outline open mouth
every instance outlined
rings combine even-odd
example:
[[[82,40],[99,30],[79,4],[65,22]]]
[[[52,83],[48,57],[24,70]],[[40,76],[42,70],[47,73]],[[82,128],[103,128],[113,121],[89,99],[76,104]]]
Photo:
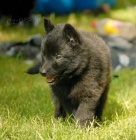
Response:
[[[53,84],[56,80],[56,76],[46,76],[46,81],[51,84],[52,82]]]

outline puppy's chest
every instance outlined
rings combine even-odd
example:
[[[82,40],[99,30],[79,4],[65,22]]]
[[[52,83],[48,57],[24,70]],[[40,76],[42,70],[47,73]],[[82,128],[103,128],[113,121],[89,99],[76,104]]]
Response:
[[[79,103],[76,97],[75,97],[70,98],[69,94],[70,95],[72,91],[72,87],[68,86],[59,87],[61,86],[59,86],[57,87],[52,88],[52,90],[54,94],[55,97],[57,98],[59,102],[68,113],[71,114],[73,113],[75,109],[77,109]]]

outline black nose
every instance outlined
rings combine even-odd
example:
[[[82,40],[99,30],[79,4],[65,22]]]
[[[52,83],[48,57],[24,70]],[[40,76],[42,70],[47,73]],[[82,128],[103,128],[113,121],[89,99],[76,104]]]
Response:
[[[40,70],[40,74],[45,77],[46,75],[46,70],[42,68]]]

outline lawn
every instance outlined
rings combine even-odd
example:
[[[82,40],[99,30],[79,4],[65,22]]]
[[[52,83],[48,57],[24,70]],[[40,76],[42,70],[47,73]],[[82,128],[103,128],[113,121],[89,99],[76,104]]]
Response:
[[[99,124],[99,127],[93,128],[86,128],[81,129],[76,122],[71,122],[71,119],[68,117],[66,121],[58,120],[58,121],[54,119],[53,114],[54,106],[50,94],[51,92],[49,86],[46,82],[44,78],[39,75],[30,76],[25,73],[25,70],[31,66],[21,58],[11,58],[0,56],[0,140],[135,140],[136,138],[136,82],[136,70],[125,69],[119,72],[114,73],[112,74],[117,74],[120,78],[112,78],[111,86],[106,106],[103,115],[103,120],[102,124]],[[68,16],[56,16],[52,13],[49,17],[54,24],[61,22],[68,22],[75,26],[80,30],[91,31],[90,22],[95,19],[100,19],[104,17],[109,17],[126,21],[130,21],[136,24],[135,17],[135,9],[113,9],[110,13],[106,15],[102,14],[97,17],[91,15],[87,15],[79,13],[77,14],[73,13]],[[17,26],[11,27],[7,26],[6,28],[0,25],[0,41],[26,41],[30,35],[37,34],[44,35],[43,20],[40,16],[41,19],[40,24],[35,27],[21,27]]]
[[[97,128],[88,128],[80,129],[76,123],[76,122],[72,123],[69,120],[69,118],[64,122],[60,120],[56,121],[53,117],[53,110],[54,106],[51,100],[50,89],[44,78],[39,75],[31,76],[26,74],[25,71],[30,66],[23,61],[16,58],[12,58],[0,57],[0,140],[135,140],[136,138],[136,102],[136,70],[128,70],[128,69],[118,72],[119,78],[113,79],[112,81],[108,99],[106,107],[104,111],[103,118],[103,123]]]

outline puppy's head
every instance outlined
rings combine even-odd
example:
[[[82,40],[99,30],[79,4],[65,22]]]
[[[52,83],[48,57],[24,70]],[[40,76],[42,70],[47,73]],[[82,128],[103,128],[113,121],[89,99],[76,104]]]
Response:
[[[75,29],[74,27],[69,24],[59,24],[55,26],[48,20],[46,19],[44,19],[44,27],[46,32],[46,36],[44,37],[42,41],[41,52],[41,56],[42,60],[41,64],[39,64],[31,68],[26,73],[33,74],[41,73],[41,75],[46,77],[48,83],[55,83],[59,81],[64,78],[68,77],[72,77],[80,67],[80,60],[81,62],[80,54],[82,53],[82,49],[80,48],[81,44],[81,40],[80,35]]]

